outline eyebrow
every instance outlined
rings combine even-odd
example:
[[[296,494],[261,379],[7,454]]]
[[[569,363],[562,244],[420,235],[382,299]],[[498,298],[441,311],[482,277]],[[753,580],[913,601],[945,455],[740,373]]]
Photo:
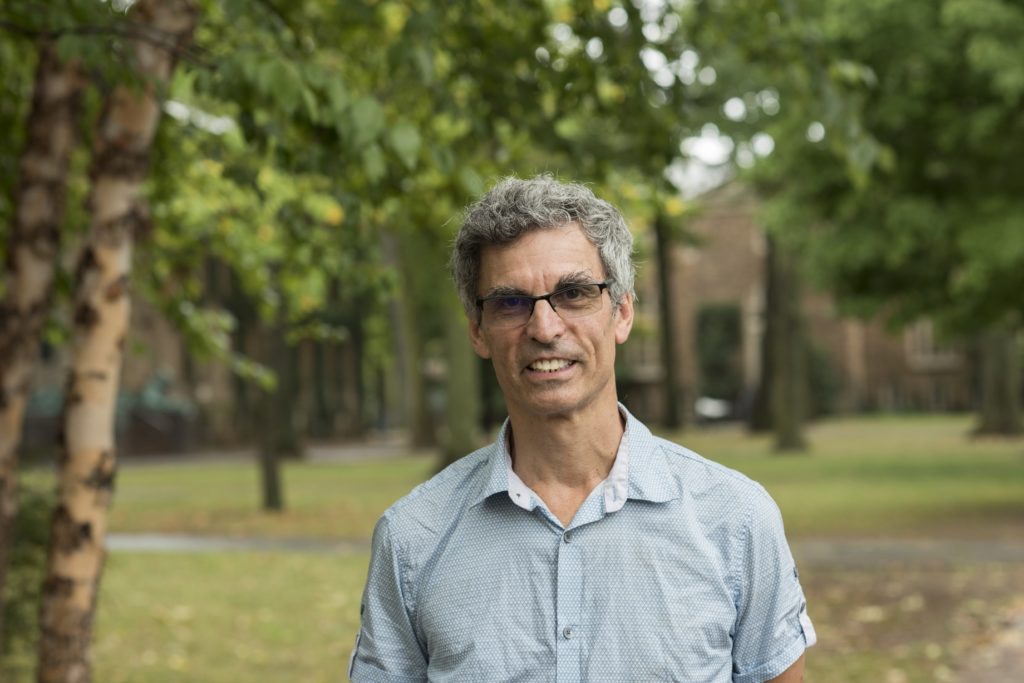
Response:
[[[585,270],[569,272],[561,276],[552,292],[558,291],[567,287],[580,284],[596,282],[592,272]],[[491,288],[479,298],[484,298],[498,296],[533,296],[527,292],[517,287],[499,285]]]
[[[595,282],[595,277],[590,271],[584,270],[564,274],[557,283],[554,291],[570,286]]]
[[[529,296],[526,292],[518,288],[507,286],[497,286],[490,289],[479,298],[485,298],[497,296]]]

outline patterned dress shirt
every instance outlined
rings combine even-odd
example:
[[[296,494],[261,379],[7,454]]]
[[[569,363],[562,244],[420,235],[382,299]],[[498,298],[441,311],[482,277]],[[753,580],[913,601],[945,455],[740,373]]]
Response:
[[[759,483],[655,435],[619,405],[627,425],[610,475],[588,497],[566,528],[511,469],[507,421],[495,443],[461,459],[386,510],[375,530],[368,579],[361,607],[361,627],[348,673],[355,682],[466,681],[478,682],[513,681],[686,681],[692,683],[759,683],[775,677],[792,665],[815,638],[778,508]]]

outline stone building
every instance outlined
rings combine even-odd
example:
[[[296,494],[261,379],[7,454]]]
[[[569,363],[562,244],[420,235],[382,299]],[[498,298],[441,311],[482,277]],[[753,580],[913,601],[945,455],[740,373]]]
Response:
[[[701,352],[701,339],[707,339],[716,318],[735,321],[735,338],[718,338],[719,347],[710,349],[716,355],[730,355],[736,378],[733,396],[720,396],[741,407],[756,389],[761,375],[761,342],[764,331],[766,239],[756,220],[759,204],[752,191],[738,183],[729,183],[701,197],[699,214],[687,224],[697,243],[673,248],[670,278],[676,320],[673,337],[679,370],[678,384],[691,401],[706,394],[716,380]],[[971,403],[969,370],[966,355],[955,348],[939,344],[927,319],[900,331],[890,331],[881,320],[861,320],[841,316],[828,294],[805,290],[803,308],[819,371],[829,373],[833,382],[832,411],[847,412],[866,410],[969,410]],[[645,365],[655,367],[649,348]],[[656,288],[645,286],[650,298],[656,297]],[[645,310],[658,310],[648,301],[642,303]],[[658,412],[655,405],[647,405],[646,411]],[[718,394],[724,389],[718,381]]]

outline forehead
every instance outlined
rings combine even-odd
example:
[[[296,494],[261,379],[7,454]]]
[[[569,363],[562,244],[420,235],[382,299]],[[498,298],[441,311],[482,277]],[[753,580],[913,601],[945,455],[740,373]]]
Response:
[[[499,245],[485,245],[481,250],[479,288],[481,292],[500,286],[516,287],[528,291],[535,289],[541,291],[554,286],[562,276],[569,273],[588,272],[596,279],[603,279],[604,271],[597,248],[588,238],[577,223],[570,223],[556,227],[531,230],[510,243]]]

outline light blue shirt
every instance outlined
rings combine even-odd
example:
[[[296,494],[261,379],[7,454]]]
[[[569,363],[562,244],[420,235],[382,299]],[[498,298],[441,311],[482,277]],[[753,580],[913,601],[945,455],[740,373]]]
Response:
[[[361,627],[348,674],[356,683],[424,681],[686,681],[690,683],[760,683],[783,673],[816,640],[777,506],[761,486],[740,474],[654,435],[620,406],[628,422],[610,476],[589,495],[567,529],[510,469],[507,421],[496,442],[458,461],[387,509],[375,529],[369,574],[361,609]]]

